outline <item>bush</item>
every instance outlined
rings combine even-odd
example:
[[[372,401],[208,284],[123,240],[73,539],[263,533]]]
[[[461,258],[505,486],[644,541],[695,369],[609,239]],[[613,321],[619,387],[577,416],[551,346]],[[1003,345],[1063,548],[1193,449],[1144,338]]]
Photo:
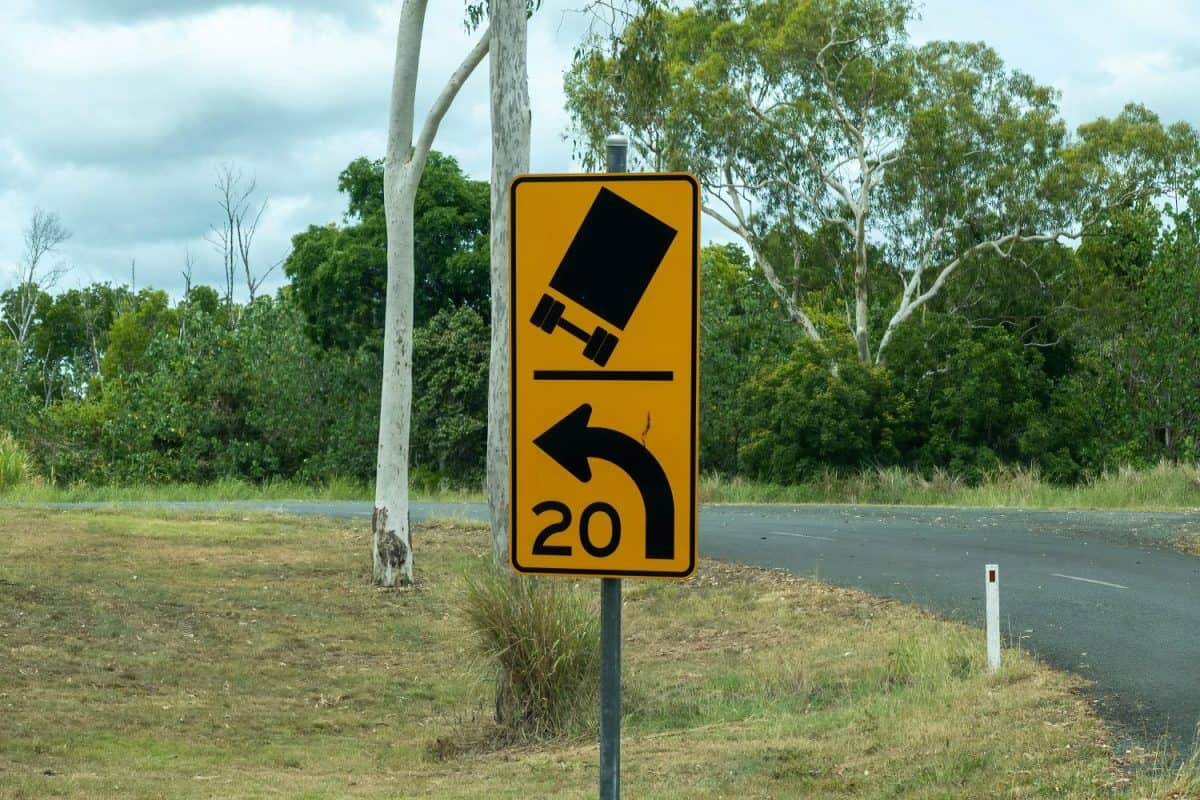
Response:
[[[982,481],[1005,464],[1053,461],[1053,475],[1070,477],[1077,467],[1059,445],[1045,434],[1052,386],[1044,371],[1042,355],[1001,326],[975,332],[959,317],[932,317],[921,326],[914,326],[897,338],[892,360],[895,384],[920,412],[913,414],[912,441],[905,459],[927,473],[940,466],[974,484]]]
[[[544,579],[516,576],[501,568],[489,567],[483,572],[466,578],[465,614],[480,639],[482,650],[497,668],[496,721],[516,738],[544,738],[580,731],[595,716],[598,703],[599,665],[599,612],[593,593],[586,593],[580,585],[560,579]]]
[[[108,409],[103,403],[85,401],[65,401],[50,405],[40,416],[31,437],[31,451],[40,465],[42,474],[55,484],[68,485],[78,482],[106,483],[108,478],[102,443],[102,431]]]
[[[30,470],[28,457],[24,450],[11,435],[6,432],[0,434],[0,491],[13,488],[25,482],[29,477]]]
[[[490,336],[487,322],[471,308],[465,307],[440,311],[426,325],[414,331],[412,418],[410,450],[412,463],[460,485],[478,485],[484,477],[487,435],[487,401]]]
[[[860,363],[852,353],[838,353],[824,344],[805,341],[797,344],[788,360],[779,366],[771,365],[756,373],[744,391],[747,404],[748,433],[738,452],[741,469],[756,479],[787,484],[805,480],[828,469],[838,472],[855,471],[865,466],[894,464],[901,458],[912,408],[903,394],[896,391],[886,369]]]

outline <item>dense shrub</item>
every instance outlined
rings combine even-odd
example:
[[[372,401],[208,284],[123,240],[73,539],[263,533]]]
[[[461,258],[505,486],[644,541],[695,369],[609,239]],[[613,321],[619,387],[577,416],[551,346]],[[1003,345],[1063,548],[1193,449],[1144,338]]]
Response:
[[[1007,463],[1021,463],[1053,451],[1052,440],[1029,433],[1042,424],[1050,405],[1052,385],[1042,369],[1042,358],[1037,348],[1027,346],[1002,326],[975,330],[959,317],[933,317],[922,325],[912,325],[896,343],[890,361],[897,384],[919,412],[912,417],[910,448],[905,460],[928,472],[939,466],[974,482]]]
[[[52,404],[41,414],[30,438],[37,461],[56,482],[132,483],[205,482],[227,477],[258,481],[280,478],[320,480],[338,477],[373,478],[378,419],[379,357],[368,352],[325,352],[304,338],[299,313],[285,300],[261,298],[242,311],[237,329],[228,328],[224,313],[211,314],[197,307],[181,311],[186,317],[144,339],[129,333],[138,346],[123,349],[129,367],[113,371],[97,388],[98,398]]]
[[[711,246],[704,249],[701,262],[702,274],[699,403],[700,407],[699,456],[702,470],[733,474],[739,471],[738,453],[749,432],[746,386],[756,372],[785,361],[797,337],[797,330],[779,310],[777,301],[760,273],[751,269],[745,253],[735,246]]]
[[[413,466],[459,484],[478,484],[483,477],[486,454],[488,368],[490,352],[490,333],[487,323],[469,306],[440,311],[427,324],[414,331],[413,358],[414,376],[410,454]]]
[[[107,482],[108,472],[102,440],[103,427],[108,409],[100,402],[70,401],[53,404],[44,410],[31,437],[32,451],[45,476],[53,483],[66,484],[85,482],[98,484]]]
[[[889,371],[861,363],[848,351],[837,352],[831,347],[806,341],[796,344],[789,359],[781,365],[768,367],[755,374],[745,391],[750,433],[738,453],[740,467],[755,478],[782,483],[798,482],[825,468],[848,469],[870,464],[890,464],[899,461],[904,450],[912,411],[909,402],[893,385]]]

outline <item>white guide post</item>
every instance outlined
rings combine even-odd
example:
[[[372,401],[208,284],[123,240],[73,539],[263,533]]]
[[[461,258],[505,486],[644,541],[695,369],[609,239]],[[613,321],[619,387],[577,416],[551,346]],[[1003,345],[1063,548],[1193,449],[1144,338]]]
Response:
[[[986,640],[988,669],[990,673],[996,673],[1000,667],[999,595],[998,590],[998,564],[986,564],[985,569],[986,626]]]

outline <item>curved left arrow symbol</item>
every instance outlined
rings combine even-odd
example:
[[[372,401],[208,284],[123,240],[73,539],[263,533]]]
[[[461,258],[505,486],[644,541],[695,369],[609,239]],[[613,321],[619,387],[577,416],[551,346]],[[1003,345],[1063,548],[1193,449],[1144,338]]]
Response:
[[[535,439],[533,443],[581,482],[589,482],[592,475],[589,459],[593,458],[611,462],[628,474],[638,488],[644,502],[646,522],[646,559],[674,559],[675,520],[673,495],[669,481],[661,465],[643,445],[632,437],[613,429],[589,426],[592,405],[584,403]]]

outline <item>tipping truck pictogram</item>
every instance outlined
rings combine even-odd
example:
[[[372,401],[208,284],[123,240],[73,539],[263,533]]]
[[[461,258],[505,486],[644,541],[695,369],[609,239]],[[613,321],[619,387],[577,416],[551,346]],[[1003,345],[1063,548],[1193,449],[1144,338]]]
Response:
[[[549,283],[551,289],[620,330],[624,330],[677,234],[675,229],[608,189],[602,186]],[[549,334],[560,328],[584,343],[583,357],[604,367],[618,344],[618,336],[599,324],[590,333],[564,317],[566,304],[547,293],[541,297],[529,321]]]

